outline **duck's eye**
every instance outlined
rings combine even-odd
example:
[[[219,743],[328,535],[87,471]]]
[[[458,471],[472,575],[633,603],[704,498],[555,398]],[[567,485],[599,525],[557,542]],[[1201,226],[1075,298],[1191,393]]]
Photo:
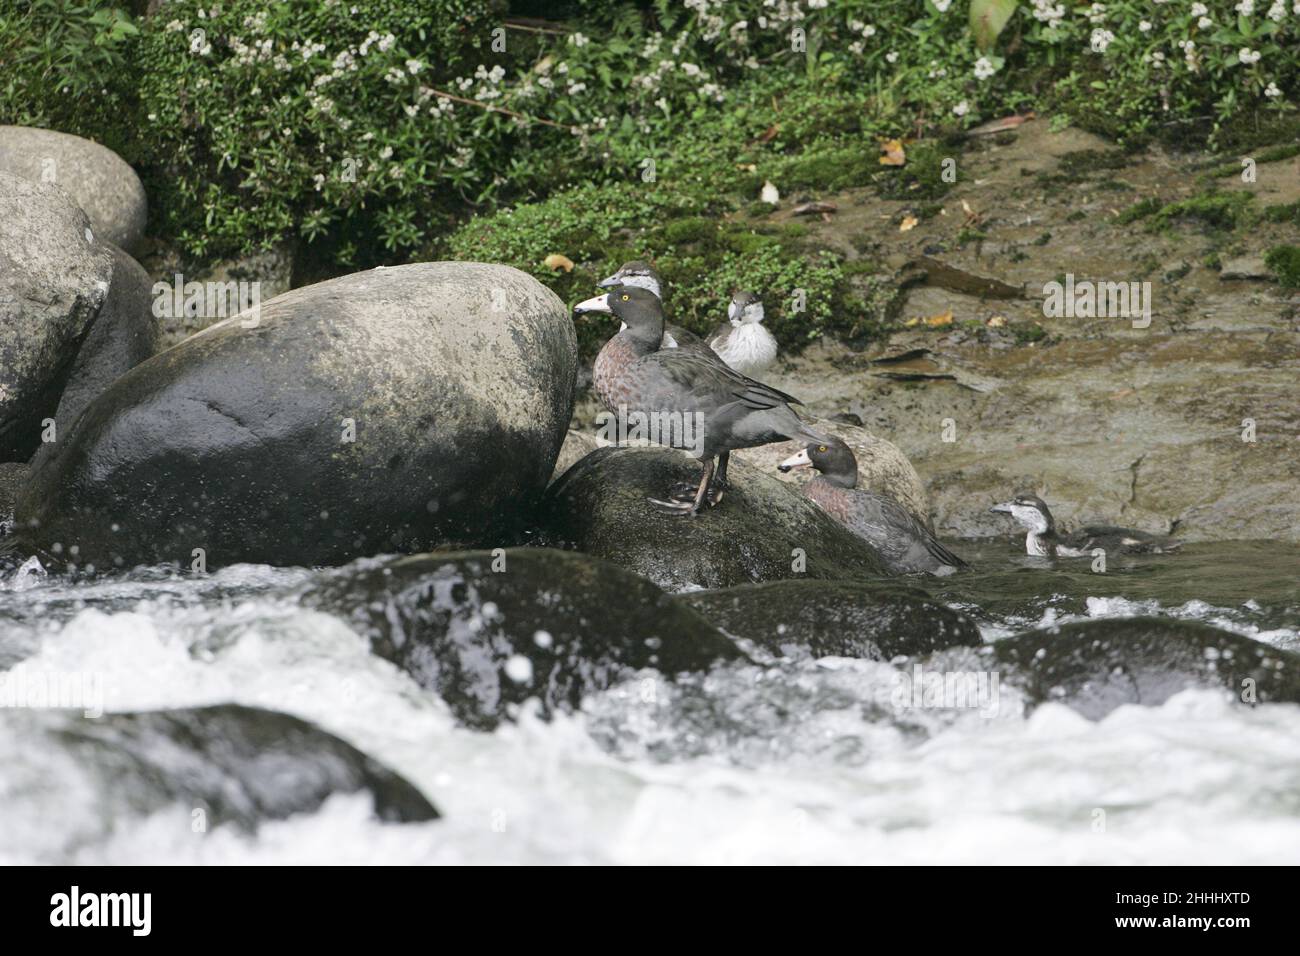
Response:
[[[628,301],[630,297],[626,294],[624,294],[620,298],[624,301]]]
[[[828,449],[826,445],[822,445],[817,448],[819,453],[825,453]]]

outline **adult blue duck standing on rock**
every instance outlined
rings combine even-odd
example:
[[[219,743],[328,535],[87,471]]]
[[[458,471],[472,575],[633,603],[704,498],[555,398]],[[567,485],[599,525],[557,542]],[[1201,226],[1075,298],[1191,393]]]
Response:
[[[574,313],[607,312],[619,318],[625,326],[599,352],[593,370],[593,386],[608,411],[630,418],[634,414],[680,424],[689,416],[699,423],[696,443],[687,443],[683,428],[669,428],[653,440],[671,447],[691,450],[704,463],[701,480],[690,501],[652,501],[665,509],[684,514],[697,514],[705,504],[716,505],[724,493],[726,464],[730,451],[795,438],[822,443],[828,440],[806,426],[789,406],[797,399],[736,372],[717,359],[709,359],[680,348],[661,348],[664,325],[663,305],[653,292],[632,286],[614,286],[609,292],[577,304]]]
[[[858,463],[846,442],[833,437],[825,441],[814,442],[780,464],[781,471],[810,466],[819,472],[818,476],[803,486],[803,493],[844,526],[872,545],[892,570],[901,573],[927,573],[944,576],[967,567],[967,563],[944,546],[905,508],[892,498],[856,487],[858,480]]]
[[[993,506],[989,511],[1009,515],[1027,529],[1025,544],[1027,554],[1031,556],[1064,557],[1089,557],[1094,549],[1103,549],[1107,554],[1163,553],[1174,551],[1181,547],[1182,542],[1167,536],[1153,534],[1137,530],[1110,526],[1088,526],[1066,535],[1057,531],[1054,519],[1045,501],[1034,494],[1022,493],[1009,501]]]

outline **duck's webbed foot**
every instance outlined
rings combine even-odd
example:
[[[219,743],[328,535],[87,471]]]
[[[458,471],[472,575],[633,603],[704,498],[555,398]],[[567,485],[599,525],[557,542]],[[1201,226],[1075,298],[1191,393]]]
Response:
[[[706,504],[711,506],[717,502],[710,498],[712,480],[715,473],[716,463],[712,458],[705,463],[700,482],[686,501],[674,497],[668,501],[652,498],[648,499],[654,506],[667,513],[678,515],[697,515]],[[676,485],[674,491],[678,490]]]
[[[688,504],[693,503],[695,497],[698,489],[697,485],[692,483],[683,481],[675,484],[671,488],[668,496],[668,500],[674,502],[684,502]]]

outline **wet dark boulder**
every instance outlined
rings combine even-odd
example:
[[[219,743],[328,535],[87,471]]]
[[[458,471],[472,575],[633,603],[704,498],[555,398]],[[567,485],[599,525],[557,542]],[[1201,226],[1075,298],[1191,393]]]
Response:
[[[1161,618],[1129,618],[1078,622],[1018,635],[994,642],[983,652],[1000,667],[1002,679],[1022,688],[1033,703],[1053,701],[1064,703],[1091,719],[1098,719],[1122,704],[1158,705],[1184,689],[1199,687],[1223,687],[1246,703],[1300,702],[1300,656],[1246,637],[1198,623]]]
[[[607,562],[584,555],[538,548],[489,551],[418,555],[359,569],[340,569],[329,583],[304,597],[304,604],[338,615],[370,639],[374,652],[392,661],[446,701],[457,718],[470,727],[489,729],[508,716],[511,707],[531,698],[539,699],[545,712],[577,709],[584,695],[607,687],[646,667],[668,678],[681,673],[705,671],[716,662],[744,658],[734,643],[688,607],[679,604],[653,584]]]
[[[7,741],[20,742],[24,756],[7,755],[10,781],[33,780],[6,800],[6,815],[28,814],[50,828],[49,840],[71,844],[100,836],[82,831],[129,817],[140,817],[180,805],[203,830],[225,825],[251,832],[264,822],[316,810],[332,794],[369,793],[377,819],[392,822],[419,822],[439,817],[433,805],[405,779],[337,737],[297,717],[233,704],[203,707],[85,717],[80,711],[0,710],[0,726]],[[50,823],[59,819],[69,825],[61,831]]]
[[[48,129],[16,126],[0,126],[0,171],[35,182],[57,184],[85,213],[98,237],[130,252],[138,252],[147,222],[147,199],[143,186],[132,167],[107,147],[84,138]]]
[[[735,459],[730,465],[730,487],[721,504],[694,517],[667,515],[653,507],[647,498],[664,498],[676,482],[699,482],[700,465],[680,452],[664,449],[604,447],[579,460],[548,489],[544,523],[547,540],[555,546],[573,548],[609,560],[674,591],[724,588],[741,584],[784,579],[872,579],[890,574],[875,551],[803,496],[798,489]]]
[[[191,337],[129,371],[92,402],[34,470],[17,509],[17,535],[29,553],[99,569],[168,562],[190,567],[201,558],[207,569],[239,562],[329,566],[374,553],[423,551],[451,543],[492,545],[513,536],[546,485],[570,416],[577,347],[572,322],[561,300],[534,279],[507,266],[442,262],[379,268],[291,291]]]
[[[0,461],[28,461],[41,443],[46,420],[53,417],[82,342],[108,296],[114,268],[111,247],[95,239],[84,213],[56,186],[19,179],[0,171]]]
[[[792,656],[805,652],[815,657],[835,656],[888,660],[901,655],[916,656],[955,646],[978,646],[983,643],[977,626],[966,616],[929,599],[922,591],[891,582],[870,584],[857,582],[792,580],[738,586],[720,590],[685,593],[677,598],[727,633],[751,641],[777,654]]]

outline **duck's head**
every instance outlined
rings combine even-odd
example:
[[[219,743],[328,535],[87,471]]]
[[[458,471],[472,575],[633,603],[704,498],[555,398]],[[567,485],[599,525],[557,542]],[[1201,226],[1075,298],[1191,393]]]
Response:
[[[1046,503],[1038,496],[1028,493],[1020,493],[1010,500],[993,506],[990,512],[1007,514],[1035,534],[1043,534],[1052,531],[1054,527],[1054,520]]]
[[[736,326],[748,323],[758,324],[762,322],[765,316],[764,309],[761,299],[755,292],[743,291],[734,295],[728,308],[728,316],[732,324]]]
[[[615,285],[609,292],[584,301],[574,307],[575,314],[601,312],[615,315],[634,339],[646,342],[658,350],[663,336],[664,316],[662,305],[658,297],[644,289],[623,285]]]
[[[620,285],[643,289],[652,293],[658,298],[662,298],[662,281],[656,270],[649,262],[642,260],[634,260],[625,263],[612,275],[600,281],[598,285],[603,288],[610,288]]]
[[[823,475],[826,480],[841,487],[851,488],[856,486],[858,478],[858,466],[853,452],[844,441],[836,437],[832,437],[823,442],[810,443],[794,455],[781,462],[777,469],[783,472],[788,472],[795,468],[811,466]]]

